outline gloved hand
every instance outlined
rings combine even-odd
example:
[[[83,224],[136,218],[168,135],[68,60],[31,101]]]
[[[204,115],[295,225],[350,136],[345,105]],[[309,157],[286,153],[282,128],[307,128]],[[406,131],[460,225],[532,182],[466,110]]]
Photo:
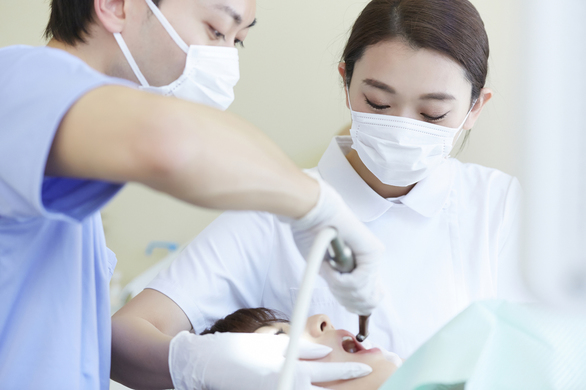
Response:
[[[307,257],[317,234],[325,228],[330,227],[337,229],[339,236],[353,252],[356,259],[356,267],[353,272],[343,274],[333,270],[326,261],[322,265],[320,273],[328,284],[330,289],[339,302],[349,311],[361,315],[370,315],[383,296],[383,290],[379,277],[379,265],[382,260],[383,245],[365,225],[359,221],[340,196],[332,187],[321,179],[312,175],[320,184],[320,197],[316,206],[303,217],[297,220],[281,217],[281,220],[290,224],[296,244],[302,256]]]
[[[402,366],[403,362],[403,359],[402,359],[395,353],[389,351],[383,348],[377,344],[371,342],[367,339],[361,343],[363,347],[367,349],[377,348],[382,351],[383,356],[387,361],[391,362],[396,365],[397,368]]]
[[[279,371],[284,363],[289,337],[269,334],[217,333],[200,336],[183,330],[171,340],[169,352],[169,366],[172,380],[176,390],[276,390],[279,378]],[[296,368],[294,390],[316,389],[310,384],[367,376],[372,370],[370,366],[359,363],[332,363],[309,361],[298,361]],[[331,348],[300,339],[300,359],[320,359],[331,352]]]

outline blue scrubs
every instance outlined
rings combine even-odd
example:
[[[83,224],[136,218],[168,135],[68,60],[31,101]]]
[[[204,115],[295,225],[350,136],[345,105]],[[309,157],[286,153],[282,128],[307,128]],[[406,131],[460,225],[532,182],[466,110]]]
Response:
[[[116,262],[115,256],[106,246],[99,210],[120,190],[121,185],[91,180],[79,180],[44,176],[47,157],[56,131],[64,115],[79,98],[92,89],[109,84],[132,84],[100,74],[75,57],[57,49],[14,46],[0,50],[0,389],[109,389],[111,332],[108,285]]]

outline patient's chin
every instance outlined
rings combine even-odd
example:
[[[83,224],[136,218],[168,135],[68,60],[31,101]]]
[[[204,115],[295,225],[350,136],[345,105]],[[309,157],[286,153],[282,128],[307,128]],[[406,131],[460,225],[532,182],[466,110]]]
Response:
[[[342,381],[338,381],[319,383],[314,383],[315,386],[322,387],[333,390],[377,390],[397,369],[396,365],[385,360],[381,360],[369,365],[373,368],[373,372],[365,377]]]

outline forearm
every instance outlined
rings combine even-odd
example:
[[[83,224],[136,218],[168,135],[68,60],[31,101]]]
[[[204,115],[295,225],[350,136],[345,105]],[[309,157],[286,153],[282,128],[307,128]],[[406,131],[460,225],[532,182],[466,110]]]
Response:
[[[257,128],[239,117],[204,106],[120,87],[103,87],[89,93],[83,97],[72,107],[63,120],[54,141],[46,171],[48,175],[98,179],[117,182],[136,181],[198,206],[222,209],[248,209],[266,211],[297,218],[307,213],[317,203],[319,188],[318,184],[301,172],[285,154]]]
[[[129,387],[144,389],[166,389],[173,388],[168,364],[169,344],[172,337],[161,332],[152,324],[146,320],[139,317],[124,316],[112,319],[112,351],[111,378]]]
[[[145,180],[145,184],[193,204],[211,208],[260,210],[293,217],[300,217],[307,213],[317,202],[320,190],[317,182],[300,171],[280,149],[263,134],[247,122],[233,115],[227,114],[220,119],[215,117],[207,123],[201,125],[210,131],[192,133],[188,126],[177,125],[176,129],[185,129],[179,138],[186,141],[184,150],[177,152],[185,158],[164,175],[152,176]],[[194,144],[198,144],[197,153],[193,153],[192,148]],[[190,121],[194,119],[187,115],[185,120]]]

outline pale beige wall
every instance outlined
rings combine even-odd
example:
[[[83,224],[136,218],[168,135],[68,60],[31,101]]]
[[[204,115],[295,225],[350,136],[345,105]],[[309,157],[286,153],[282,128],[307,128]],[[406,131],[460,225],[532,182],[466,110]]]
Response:
[[[521,58],[523,51],[521,39],[521,27],[520,18],[523,12],[522,2],[514,0],[471,0],[482,16],[489,36],[491,53],[489,63],[489,74],[487,86],[493,90],[494,96],[486,107],[484,112],[471,134],[470,142],[466,149],[458,156],[460,160],[467,162],[473,162],[496,168],[513,175],[518,176],[521,170],[519,155],[519,128],[521,124],[520,114],[522,105],[520,92]]]
[[[245,49],[240,51],[242,79],[236,90],[237,99],[230,110],[248,119],[260,127],[303,168],[314,165],[334,134],[350,121],[349,113],[344,104],[343,93],[336,66],[350,26],[366,1],[348,0],[258,0],[258,24],[250,33]],[[484,17],[491,42],[492,54],[489,85],[495,92],[495,96],[475,129],[469,146],[461,156],[461,160],[475,162],[501,169],[514,175],[518,172],[514,139],[518,121],[517,117],[518,43],[517,18],[520,13],[519,2],[507,0],[472,0]],[[124,283],[167,254],[164,250],[158,250],[151,256],[146,256],[144,252],[151,239],[184,243],[201,231],[218,213],[197,209],[137,185],[129,185],[102,211],[108,245],[118,254],[118,269]],[[42,44],[41,36],[48,14],[48,5],[46,0],[0,0],[0,46],[17,43]]]
[[[49,11],[49,4],[48,0],[0,0],[0,47],[16,44],[39,45],[44,44],[43,33],[48,19]]]

